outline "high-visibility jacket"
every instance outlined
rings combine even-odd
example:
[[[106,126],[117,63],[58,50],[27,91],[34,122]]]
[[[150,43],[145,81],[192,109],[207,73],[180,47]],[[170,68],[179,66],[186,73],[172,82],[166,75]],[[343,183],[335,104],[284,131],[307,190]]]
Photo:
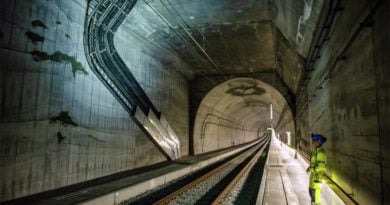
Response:
[[[322,147],[320,147],[314,149],[311,154],[310,161],[310,165],[309,169],[310,173],[310,182],[309,187],[312,188],[319,188],[321,183],[321,180],[326,171],[327,167],[327,157],[325,151]]]

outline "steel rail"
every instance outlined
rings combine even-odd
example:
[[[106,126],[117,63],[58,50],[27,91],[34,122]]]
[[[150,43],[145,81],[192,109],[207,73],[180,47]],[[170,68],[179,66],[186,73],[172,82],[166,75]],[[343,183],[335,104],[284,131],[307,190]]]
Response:
[[[155,205],[164,205],[168,204],[178,197],[182,194],[190,190],[208,179],[226,168],[230,165],[233,164],[238,161],[244,157],[248,157],[245,155],[249,155],[259,148],[260,148],[260,146],[263,151],[266,146],[268,142],[269,144],[269,137],[263,137],[265,138],[256,145],[244,152],[225,163],[218,167],[217,167],[210,171],[193,181],[184,186],[179,189],[156,202],[152,204]]]
[[[236,176],[225,188],[219,195],[212,203],[212,205],[215,205],[222,204],[226,198],[232,191],[235,187],[238,182],[242,179],[243,179],[244,175],[250,171],[251,169],[256,163],[260,157],[263,153],[266,146],[263,146],[263,147],[251,160]]]

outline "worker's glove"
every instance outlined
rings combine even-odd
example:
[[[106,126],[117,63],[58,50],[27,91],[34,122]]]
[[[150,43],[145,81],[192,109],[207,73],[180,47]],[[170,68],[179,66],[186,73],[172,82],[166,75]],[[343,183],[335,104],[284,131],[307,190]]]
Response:
[[[308,167],[306,170],[307,173],[313,172],[314,170],[314,168],[312,167]]]

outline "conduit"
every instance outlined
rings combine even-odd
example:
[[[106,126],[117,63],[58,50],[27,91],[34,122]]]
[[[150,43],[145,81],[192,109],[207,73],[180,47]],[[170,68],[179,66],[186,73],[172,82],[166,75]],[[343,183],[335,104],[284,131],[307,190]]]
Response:
[[[122,60],[114,46],[114,35],[136,3],[136,0],[116,0],[104,1],[92,0],[87,4],[94,9],[87,16],[84,37],[84,44],[87,60],[92,70],[122,105],[130,115],[134,121],[168,160],[176,159],[180,157],[180,143],[175,133],[167,121],[155,107],[133,75],[130,70]]]

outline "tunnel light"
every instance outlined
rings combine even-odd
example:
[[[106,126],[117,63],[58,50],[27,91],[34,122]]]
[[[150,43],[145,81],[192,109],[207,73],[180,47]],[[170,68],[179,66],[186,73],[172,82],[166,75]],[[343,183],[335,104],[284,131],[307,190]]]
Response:
[[[291,146],[291,132],[290,131],[286,131],[287,137],[287,141],[289,146]]]
[[[273,108],[271,103],[270,105],[270,118],[272,121],[273,117]]]
[[[272,128],[267,128],[267,130],[270,130],[273,138],[276,138],[276,134],[274,129]]]

